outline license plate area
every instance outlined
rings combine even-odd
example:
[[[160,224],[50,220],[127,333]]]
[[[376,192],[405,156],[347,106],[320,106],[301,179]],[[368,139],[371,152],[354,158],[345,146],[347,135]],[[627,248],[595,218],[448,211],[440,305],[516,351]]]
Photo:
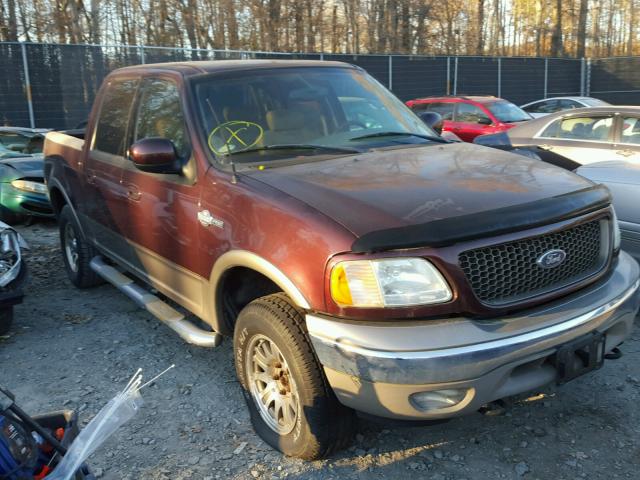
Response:
[[[555,355],[554,362],[557,372],[557,384],[563,384],[589,372],[600,368],[603,364],[605,351],[605,335],[598,332],[593,332],[561,346]]]

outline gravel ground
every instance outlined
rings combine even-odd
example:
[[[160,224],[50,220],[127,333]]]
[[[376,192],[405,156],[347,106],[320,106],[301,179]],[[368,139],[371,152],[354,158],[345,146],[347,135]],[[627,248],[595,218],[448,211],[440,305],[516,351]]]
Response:
[[[624,346],[624,358],[606,363],[602,370],[559,388],[553,386],[509,401],[502,415],[489,416],[478,414],[429,427],[400,427],[361,421],[354,446],[324,461],[307,462],[286,458],[269,448],[253,432],[234,373],[230,340],[214,350],[188,346],[171,331],[108,285],[81,291],[71,286],[63,270],[55,224],[38,224],[19,228],[32,247],[26,254],[31,276],[24,303],[16,308],[14,329],[8,337],[0,339],[0,381],[14,391],[20,404],[28,411],[41,413],[62,408],[77,409],[85,423],[123,386],[139,366],[148,378],[175,362],[176,367],[143,393],[145,403],[139,414],[98,450],[88,463],[98,476],[105,479],[179,479],[256,478],[323,479],[428,478],[435,480],[490,479],[580,479],[640,478],[640,336],[638,329]]]

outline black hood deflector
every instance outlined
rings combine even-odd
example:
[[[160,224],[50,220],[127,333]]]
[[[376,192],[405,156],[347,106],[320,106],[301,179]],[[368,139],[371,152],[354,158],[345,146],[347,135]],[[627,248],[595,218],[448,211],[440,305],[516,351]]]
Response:
[[[500,208],[488,211],[446,218],[416,225],[373,231],[359,237],[352,245],[352,252],[367,253],[378,251],[423,247],[441,247],[463,241],[467,241],[519,231],[569,219],[607,207],[611,202],[611,197],[607,188],[601,185],[595,185],[588,188],[523,204]]]

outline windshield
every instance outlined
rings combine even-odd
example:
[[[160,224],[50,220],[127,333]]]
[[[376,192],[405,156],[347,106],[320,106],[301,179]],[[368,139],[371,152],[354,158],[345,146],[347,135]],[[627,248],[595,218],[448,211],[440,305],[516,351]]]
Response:
[[[284,68],[199,77],[194,90],[205,137],[212,152],[224,162],[232,155],[234,163],[247,163],[294,158],[302,162],[314,155],[334,155],[359,153],[373,146],[430,142],[432,138],[439,139],[436,133],[427,126],[405,105],[366,73],[352,68],[330,67]]]
[[[602,106],[606,106],[610,105],[609,103],[599,99],[593,98],[587,97],[589,98],[582,98],[582,104],[583,102],[586,106],[593,107]]]
[[[34,133],[8,130],[6,131],[0,131],[0,158],[9,158],[29,156],[42,153],[44,139],[44,135],[38,133]]]
[[[487,104],[487,107],[496,118],[502,122],[507,123],[526,121],[531,119],[531,116],[519,107],[508,101],[498,101]]]

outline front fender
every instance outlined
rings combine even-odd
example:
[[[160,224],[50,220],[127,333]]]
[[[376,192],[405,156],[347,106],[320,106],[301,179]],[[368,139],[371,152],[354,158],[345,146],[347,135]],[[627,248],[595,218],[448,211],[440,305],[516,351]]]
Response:
[[[307,299],[291,280],[279,269],[274,265],[262,257],[252,252],[244,250],[233,250],[225,253],[217,259],[212,269],[206,289],[203,293],[205,318],[210,319],[213,326],[221,327],[223,315],[219,295],[219,286],[225,272],[235,267],[244,267],[255,271],[270,279],[284,291],[298,307],[307,310],[311,309]]]

